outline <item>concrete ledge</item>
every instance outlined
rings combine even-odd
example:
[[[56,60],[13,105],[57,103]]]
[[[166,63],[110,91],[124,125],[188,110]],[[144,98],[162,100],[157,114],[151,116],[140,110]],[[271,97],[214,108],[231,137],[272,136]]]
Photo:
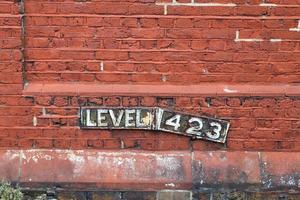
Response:
[[[14,182],[18,182],[24,185],[33,185],[42,187],[45,185],[59,185],[65,187],[82,187],[86,188],[91,187],[96,188],[140,190],[185,189],[193,189],[207,187],[227,186],[240,188],[241,187],[255,187],[261,189],[270,189],[279,187],[300,190],[300,152],[246,152],[206,151],[188,152],[190,151],[164,152],[132,151],[107,151],[85,150],[76,151],[70,150],[4,150],[0,151],[0,178]]]
[[[188,96],[186,95],[195,96],[208,95],[231,96],[240,96],[244,95],[251,96],[291,96],[300,95],[300,84],[291,85],[285,84],[236,84],[204,83],[200,85],[166,85],[162,84],[156,85],[116,84],[102,84],[70,83],[30,83],[24,88],[23,93],[25,95],[92,95],[112,95],[149,96],[153,95],[170,96]]]

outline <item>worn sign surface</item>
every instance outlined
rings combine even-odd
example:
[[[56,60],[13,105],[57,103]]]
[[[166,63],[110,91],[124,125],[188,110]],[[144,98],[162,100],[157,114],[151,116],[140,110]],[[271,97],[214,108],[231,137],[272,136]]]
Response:
[[[81,127],[85,128],[108,129],[150,129],[150,130],[154,129],[154,120],[155,108],[81,108]]]
[[[159,108],[92,108],[81,108],[81,120],[80,118],[81,128],[94,129],[138,129],[157,130],[175,133],[177,134],[189,136],[198,139],[204,139],[216,142],[225,143],[229,126],[229,122],[222,120],[205,117],[196,116],[188,114],[176,112]]]

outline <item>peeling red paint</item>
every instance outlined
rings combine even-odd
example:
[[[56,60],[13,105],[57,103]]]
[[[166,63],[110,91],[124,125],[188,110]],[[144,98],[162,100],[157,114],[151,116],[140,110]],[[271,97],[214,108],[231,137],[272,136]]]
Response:
[[[213,152],[198,152],[194,152],[193,166],[192,166],[194,174],[193,175],[193,182],[198,185],[211,185],[225,184],[223,183],[241,185],[245,184],[258,184],[260,181],[260,175],[259,156],[257,152],[223,152],[219,151]]]
[[[14,151],[1,151],[0,154],[2,170],[0,178],[14,180],[23,184],[49,183],[56,184],[73,184],[80,183],[83,187],[87,187],[91,184],[106,188],[126,188],[134,190],[139,189],[192,189],[192,187],[215,187],[219,185],[229,185],[237,187],[250,187],[254,185],[267,188],[286,187],[299,188],[300,153],[262,152],[244,152],[208,151],[204,152],[198,151],[194,152],[182,151],[169,152],[169,151],[160,152],[142,151],[109,151],[81,150],[77,151],[71,150],[16,150]],[[271,177],[272,184],[267,186],[266,177]],[[283,156],[288,162],[279,166],[281,161],[282,162]],[[288,183],[289,180],[295,182],[295,184]],[[292,176],[294,180],[287,179]]]

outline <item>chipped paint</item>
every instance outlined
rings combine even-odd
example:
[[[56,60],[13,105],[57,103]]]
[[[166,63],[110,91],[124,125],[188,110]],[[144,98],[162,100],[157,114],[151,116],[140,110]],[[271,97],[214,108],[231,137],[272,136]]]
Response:
[[[276,7],[277,5],[278,4],[266,3],[263,3],[259,4],[259,6],[266,7]]]
[[[298,26],[295,28],[291,28],[288,30],[293,31],[300,32],[300,20],[298,20]]]
[[[19,151],[15,151],[9,150],[10,151],[5,151],[5,155],[4,153],[5,158],[9,160],[13,160],[20,157],[20,152]]]
[[[199,7],[234,7],[238,6],[234,3],[200,3],[196,2],[193,0],[189,3],[186,3],[178,2],[175,0],[171,1],[173,2],[157,2],[156,5],[161,6],[163,6],[164,10],[164,15],[168,15],[168,7],[171,6],[182,6]]]
[[[28,154],[24,154],[23,152],[22,156],[22,160],[26,163],[30,163],[28,162],[35,161],[33,162],[37,163],[41,160],[45,160],[49,161],[52,160],[52,156],[47,154],[47,153],[42,152],[38,151],[33,151]]]
[[[182,3],[175,1],[168,3],[156,3],[156,5],[167,6],[183,6],[200,7],[235,7],[238,6],[234,3],[197,3],[193,2],[189,3]]]
[[[167,15],[168,14],[167,5],[164,5],[164,15]]]
[[[258,42],[265,41],[262,39],[252,38],[248,38],[244,39],[246,38],[241,39],[240,36],[240,32],[238,29],[236,32],[236,36],[234,41],[237,42]]]
[[[282,42],[282,39],[270,39],[270,42]]]
[[[36,115],[35,117],[34,115],[32,120],[33,126],[35,126],[36,127],[38,123]]]
[[[183,174],[182,169],[183,165],[182,161],[177,158],[173,157],[157,157],[156,160],[157,169],[155,171],[156,176],[159,177],[161,176],[166,178],[178,180],[182,180],[183,178]]]
[[[166,82],[167,80],[167,76],[166,75],[162,75],[161,78],[163,82]]]
[[[168,183],[166,184],[165,185],[165,186],[170,187],[175,187],[175,184],[173,183]]]
[[[187,183],[199,184],[202,188],[216,184],[234,184],[238,186],[241,184],[261,184],[261,188],[269,189],[277,187],[300,188],[299,167],[297,163],[298,153],[285,153],[281,155],[291,159],[296,159],[293,169],[287,168],[291,163],[278,168],[278,161],[275,159],[279,153],[267,152],[228,152],[224,151],[192,152],[156,152],[122,151],[118,152],[108,151],[82,150],[40,150],[34,149],[26,150],[4,151],[2,156],[0,156],[2,167],[5,162],[4,158],[10,161],[14,158],[18,161],[18,156],[21,160],[16,169],[16,173],[21,177],[25,175],[22,180],[26,182],[37,182],[42,174],[45,168],[39,165],[60,166],[58,167],[45,167],[52,170],[49,176],[45,175],[42,181],[50,180],[56,182],[70,182],[75,183],[79,181],[82,183],[87,182],[96,182],[102,184],[109,184],[118,183],[129,184],[135,181],[145,184],[153,184],[153,181],[158,181],[157,183],[166,188],[180,188],[180,184]],[[185,169],[191,168],[191,162],[193,167],[192,177],[189,175],[190,171]]]
[[[80,176],[85,164],[85,160],[83,156],[81,155],[79,155],[71,151],[67,153],[67,159],[72,162],[74,168],[73,169],[73,175],[74,177],[79,176]]]
[[[226,87],[222,90],[226,93],[238,93],[238,90],[228,89],[230,88]]]
[[[42,116],[46,116],[47,114],[46,108],[44,106],[42,109]]]
[[[104,71],[104,62],[102,60],[100,63],[100,71]]]
[[[146,125],[151,125],[151,124],[154,120],[154,115],[150,113],[146,113],[148,114],[143,118],[142,119],[142,123]]]
[[[121,149],[124,149],[125,147],[124,141],[121,139]]]

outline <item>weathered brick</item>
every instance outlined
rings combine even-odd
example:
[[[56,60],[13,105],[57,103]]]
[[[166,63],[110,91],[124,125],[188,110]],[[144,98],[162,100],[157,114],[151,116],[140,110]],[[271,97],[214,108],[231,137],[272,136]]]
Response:
[[[274,157],[280,160],[284,160],[286,152],[299,152],[299,80],[300,76],[299,59],[299,0],[253,0],[249,1],[235,0],[125,0],[121,3],[115,0],[92,1],[88,0],[55,0],[51,1],[39,0],[24,0],[24,10],[20,1],[0,0],[0,149],[76,149],[80,150],[93,149],[117,152],[123,156],[121,149],[134,149],[136,154],[152,150],[154,155],[166,151],[213,151],[222,150],[227,152],[242,151],[258,152],[271,151],[283,151]],[[122,130],[84,130],[79,128],[79,110],[80,106],[131,107],[129,106],[160,107],[203,116],[224,119],[231,123],[226,144],[219,144],[196,140],[183,136],[159,132]],[[287,187],[298,181],[297,177],[289,177],[297,163],[288,157],[289,162],[271,167],[265,165],[265,180],[261,181],[266,187],[271,179],[271,184]],[[155,192],[128,192],[92,193],[86,192],[59,194],[59,198],[93,199],[155,199]],[[245,165],[238,155],[229,157],[238,169],[231,169],[227,163],[228,171],[216,165],[216,171],[227,175],[216,177],[214,181],[244,184],[245,179],[255,182],[255,174],[238,170]],[[232,198],[290,198],[276,194],[257,195],[246,193],[224,192],[204,193],[200,198]],[[51,177],[49,182],[68,173],[69,169],[57,175],[52,173],[56,166],[44,164],[42,169],[34,181],[38,182],[44,178]],[[190,192],[160,191],[158,197],[162,199],[187,199]],[[13,181],[20,179],[14,175],[15,168],[10,169],[0,160],[4,168],[1,172],[2,176]],[[200,162],[209,163],[207,174],[211,174],[210,178],[215,176],[210,156],[201,156]],[[165,183],[156,188],[174,189],[172,183]],[[260,157],[268,162],[275,162],[273,157],[268,155]],[[157,166],[150,161],[151,172],[156,172]],[[21,173],[28,182],[30,176]],[[198,173],[195,179],[201,184]],[[168,173],[161,172],[161,176],[168,176]],[[32,170],[30,163],[25,169]],[[95,173],[90,173],[90,178],[94,178]],[[134,182],[138,177],[136,176],[130,180]],[[173,166],[164,169],[169,171]],[[150,184],[155,185],[155,179]],[[274,172],[281,173],[281,177]],[[153,177],[149,175],[143,178]]]

